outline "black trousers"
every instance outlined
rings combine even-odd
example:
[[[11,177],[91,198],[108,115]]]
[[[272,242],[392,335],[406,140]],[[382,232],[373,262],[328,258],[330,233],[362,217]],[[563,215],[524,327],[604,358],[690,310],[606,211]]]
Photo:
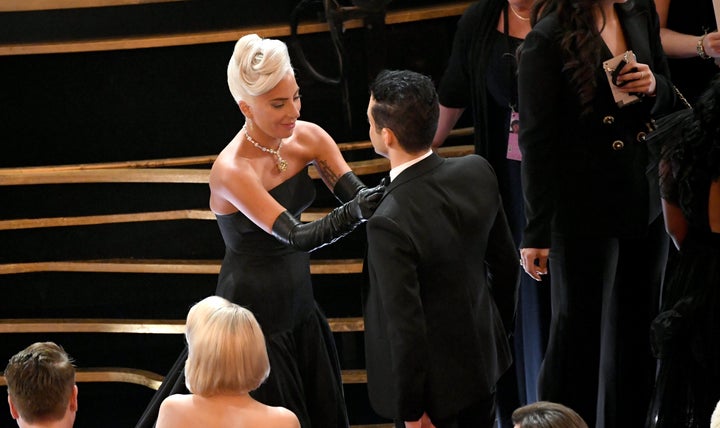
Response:
[[[546,275],[540,284],[525,273],[521,271],[512,347],[513,351],[513,363],[509,370],[502,376],[497,385],[497,413],[498,421],[497,428],[513,428],[511,417],[513,411],[520,406],[537,401],[537,381],[547,344],[550,321],[550,289],[551,275]],[[503,157],[490,160],[497,176],[504,209],[516,246],[521,247],[523,230],[526,224],[524,209],[524,200],[521,182],[521,162],[505,158],[503,150]]]
[[[457,414],[447,418],[438,420],[430,418],[436,428],[492,428],[495,426],[496,400],[495,394],[492,395],[483,400],[477,402],[462,410]],[[396,428],[404,428],[404,421],[395,421]]]
[[[650,323],[657,313],[669,242],[661,216],[651,224],[647,235],[640,238],[583,238],[560,236],[553,236],[550,256],[552,316],[549,343],[539,380],[539,399],[562,403],[576,410],[591,427],[604,428],[643,427],[654,381],[655,363],[650,350],[649,331]]]

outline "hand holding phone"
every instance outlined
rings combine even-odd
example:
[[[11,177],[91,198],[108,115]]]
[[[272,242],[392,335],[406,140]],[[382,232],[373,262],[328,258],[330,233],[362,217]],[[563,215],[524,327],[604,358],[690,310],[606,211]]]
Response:
[[[627,80],[620,82],[617,81],[618,76],[622,74],[633,73],[638,71],[637,67],[633,67],[625,71],[625,67],[636,62],[635,54],[631,51],[626,51],[620,58],[619,62],[613,67],[611,72],[612,82],[615,86],[621,87],[633,80]]]
[[[625,74],[639,71],[632,65],[636,63],[635,54],[631,51],[627,51],[622,54],[603,62],[603,66],[615,101],[619,107],[622,107],[640,101],[640,97],[630,93],[623,92],[618,89],[634,80],[627,80],[618,82],[618,77]],[[628,70],[623,69],[630,66]]]
[[[625,80],[618,83],[617,79],[619,75],[629,73],[633,73],[638,71],[637,67],[633,67],[626,71],[626,73],[621,73],[624,69],[627,64],[622,60],[612,73],[612,83],[619,87],[622,87],[635,79],[629,80]]]

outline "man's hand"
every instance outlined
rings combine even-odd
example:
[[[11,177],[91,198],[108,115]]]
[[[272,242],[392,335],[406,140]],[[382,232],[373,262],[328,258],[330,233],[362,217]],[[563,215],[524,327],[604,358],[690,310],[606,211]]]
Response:
[[[542,281],[541,275],[546,275],[548,272],[547,265],[549,253],[549,248],[522,248],[520,252],[521,257],[519,262],[527,274],[537,281]]]

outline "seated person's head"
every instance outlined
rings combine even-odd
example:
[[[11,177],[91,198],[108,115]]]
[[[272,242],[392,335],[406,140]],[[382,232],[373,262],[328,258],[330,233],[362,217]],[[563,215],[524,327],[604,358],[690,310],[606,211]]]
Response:
[[[73,426],[77,409],[77,388],[75,384],[75,369],[70,358],[61,347],[51,342],[40,342],[33,344],[16,354],[10,359],[4,372],[8,389],[8,401],[12,417],[17,420],[20,427],[29,424],[41,426],[42,424],[64,420],[68,422],[65,426]]]
[[[390,129],[405,152],[415,154],[426,151],[430,148],[436,131],[439,114],[438,96],[433,83],[428,77],[418,73],[406,70],[382,70],[370,86],[371,99],[368,109],[368,119],[371,125],[370,136],[375,146],[377,137],[372,134],[380,134]],[[376,151],[382,155],[386,155],[383,151],[376,146]]]
[[[711,416],[711,419],[710,428],[720,428],[720,402],[718,402]]]
[[[518,408],[512,413],[512,420],[514,424],[514,428],[589,428],[584,420],[573,410],[563,405],[556,403],[541,401]]]
[[[252,391],[261,385],[269,374],[270,369],[264,336],[254,316],[250,311],[219,296],[212,296],[204,299],[193,306],[188,313],[185,333],[188,346],[188,359],[185,366],[186,385],[191,392],[199,395],[210,396],[227,393],[234,394]]]

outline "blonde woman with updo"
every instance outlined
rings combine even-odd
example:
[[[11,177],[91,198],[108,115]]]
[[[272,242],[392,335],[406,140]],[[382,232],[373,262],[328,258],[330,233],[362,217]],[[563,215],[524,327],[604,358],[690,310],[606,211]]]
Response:
[[[309,252],[338,239],[352,231],[373,213],[383,193],[384,187],[366,188],[346,163],[334,140],[319,125],[299,120],[301,105],[300,94],[286,45],[282,41],[262,38],[253,34],[242,37],[236,44],[227,71],[229,89],[245,120],[241,129],[217,157],[210,172],[210,208],[214,212],[226,246],[226,251],[219,276],[216,294],[251,310],[265,333],[269,360],[273,370],[266,382],[251,394],[266,405],[286,407],[296,414],[303,428],[331,428],[348,426],[340,369],[332,334],[326,319],[314,299],[311,281]],[[315,187],[307,172],[310,164],[315,166],[325,184],[343,204],[321,219],[308,223],[299,222],[300,214],[314,202]],[[157,394],[153,402],[182,388],[182,377],[171,373]],[[136,428],[148,426],[153,414],[152,403]],[[182,355],[174,367],[176,373],[182,370]]]
[[[300,424],[296,416],[289,409],[268,406],[253,399],[248,393],[264,382],[270,371],[270,367],[263,334],[253,314],[246,309],[217,296],[210,296],[194,305],[188,313],[185,331],[189,352],[185,368],[187,389],[193,394],[176,394],[165,399],[160,407],[157,428],[212,427],[300,428]]]

